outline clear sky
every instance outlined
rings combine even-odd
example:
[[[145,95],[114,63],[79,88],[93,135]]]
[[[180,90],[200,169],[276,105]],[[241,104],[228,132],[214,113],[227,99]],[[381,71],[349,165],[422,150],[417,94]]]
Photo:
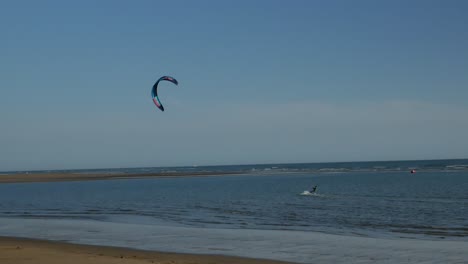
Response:
[[[346,161],[457,158],[468,158],[468,1],[395,1],[307,1],[242,0],[184,1],[0,1],[0,171],[15,170],[235,164]],[[179,86],[163,83],[158,93],[166,111],[160,112],[151,101],[150,89],[161,75],[170,75],[179,80]]]

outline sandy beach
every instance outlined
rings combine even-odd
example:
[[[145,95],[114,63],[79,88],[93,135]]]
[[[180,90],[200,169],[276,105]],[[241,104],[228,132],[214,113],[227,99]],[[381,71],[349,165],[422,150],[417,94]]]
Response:
[[[0,175],[0,183],[10,183],[33,182],[46,182],[69,181],[78,181],[101,180],[124,179],[148,178],[159,177],[176,177],[181,176],[185,177],[190,176],[213,176],[217,175],[240,174],[237,172],[174,172],[152,173],[135,173],[133,174],[121,173],[57,173],[51,172],[53,173],[29,173],[7,174]]]
[[[108,264],[115,263],[128,264],[151,263],[191,264],[204,263],[222,263],[227,264],[231,263],[248,264],[273,264],[288,263],[279,261],[263,260],[224,256],[165,253],[129,249],[116,247],[94,246],[81,245],[41,240],[26,239],[5,237],[0,237],[0,263],[5,264],[56,264],[60,263],[77,264]]]

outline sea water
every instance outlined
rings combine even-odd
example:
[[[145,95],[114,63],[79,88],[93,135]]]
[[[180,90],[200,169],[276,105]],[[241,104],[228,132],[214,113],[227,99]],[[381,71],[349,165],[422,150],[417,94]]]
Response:
[[[29,183],[0,184],[0,218],[15,219],[70,219],[99,221],[103,223],[125,223],[129,224],[197,228],[247,230],[287,230],[308,232],[313,231],[334,234],[370,237],[409,238],[436,240],[468,240],[468,160],[441,161],[304,164],[288,164],[168,168],[140,168],[134,169],[102,170],[106,172],[177,171],[233,171],[243,173],[236,175],[106,180],[102,181]],[[318,184],[317,195],[300,195],[304,191],[310,189]],[[416,169],[417,173],[411,174],[409,169]],[[74,173],[91,173],[85,170]]]

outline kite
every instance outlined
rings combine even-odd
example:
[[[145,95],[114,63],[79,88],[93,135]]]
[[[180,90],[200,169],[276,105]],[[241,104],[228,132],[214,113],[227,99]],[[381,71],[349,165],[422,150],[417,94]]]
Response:
[[[174,78],[169,76],[163,76],[157,80],[155,84],[154,84],[151,92],[154,104],[162,111],[164,111],[164,108],[161,103],[159,99],[157,91],[159,82],[162,81],[168,81],[173,83],[176,85],[178,85],[178,81]]]

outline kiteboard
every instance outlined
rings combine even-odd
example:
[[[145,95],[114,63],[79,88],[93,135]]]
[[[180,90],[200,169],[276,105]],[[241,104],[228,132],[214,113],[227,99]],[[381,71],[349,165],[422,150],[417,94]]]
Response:
[[[311,192],[307,190],[305,191],[304,191],[298,195],[309,196],[320,196],[320,195],[314,192]]]

